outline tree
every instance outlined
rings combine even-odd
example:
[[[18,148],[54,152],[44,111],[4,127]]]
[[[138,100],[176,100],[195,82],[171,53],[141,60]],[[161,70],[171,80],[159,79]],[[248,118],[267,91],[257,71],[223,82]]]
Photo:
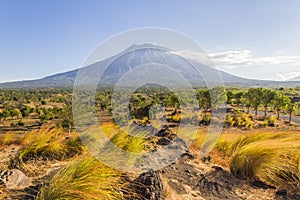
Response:
[[[275,91],[268,89],[262,89],[261,92],[261,102],[264,108],[264,115],[267,116],[267,110],[269,106],[273,101],[275,96]]]
[[[10,111],[10,115],[12,118],[17,117],[19,116],[20,112],[18,109],[14,109]]]
[[[235,103],[237,106],[238,108],[242,103],[244,101],[242,101],[244,93],[245,92],[239,92],[234,95]]]
[[[291,123],[292,119],[292,115],[296,110],[298,107],[299,106],[295,103],[292,103],[290,100],[287,104],[287,111],[289,115],[289,123]]]
[[[46,105],[47,104],[45,100],[43,100],[45,99],[41,100],[41,105]]]
[[[227,102],[227,104],[233,104],[234,102],[234,96],[235,96],[231,90],[226,90]]]
[[[205,116],[206,114],[211,107],[211,101],[210,94],[208,90],[203,89],[198,92],[197,97],[199,104],[199,108],[204,110]]]
[[[249,91],[244,93],[243,94],[241,100],[241,101],[243,105],[244,108],[244,105],[247,109],[247,114],[249,114],[251,104],[250,103],[250,96]]]
[[[10,115],[10,113],[8,109],[4,108],[2,112],[2,117],[3,119],[7,119]]]
[[[248,91],[249,102],[251,106],[255,111],[255,115],[257,116],[258,108],[261,104],[262,102],[262,93],[263,89],[261,88],[250,88]]]
[[[26,106],[22,108],[21,108],[20,112],[21,112],[23,118],[28,117],[31,111],[31,108],[30,108]]]
[[[277,115],[277,119],[281,118],[280,117],[280,112],[285,108],[286,108],[288,103],[290,99],[281,93],[277,92],[276,91],[274,98],[274,102],[273,106],[276,111]]]
[[[72,127],[74,124],[72,109],[72,101],[70,99],[66,99],[64,103],[65,103],[65,105],[62,110],[62,116],[63,120],[62,125],[65,129],[66,127],[67,126],[69,134],[70,134]]]
[[[227,99],[226,91],[224,87],[215,87],[210,90],[211,102],[211,107],[214,109],[219,109],[219,106],[222,105],[226,105]]]

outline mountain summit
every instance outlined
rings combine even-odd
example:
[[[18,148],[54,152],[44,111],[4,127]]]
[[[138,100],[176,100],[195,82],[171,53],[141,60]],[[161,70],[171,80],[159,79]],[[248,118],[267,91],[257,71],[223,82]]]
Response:
[[[101,83],[110,85],[114,85],[122,76],[131,70],[143,65],[147,65],[156,64],[164,66],[168,66],[177,71],[187,80],[194,85],[204,85],[206,81],[211,81],[210,79],[214,80],[214,76],[217,74],[221,77],[225,85],[239,85],[251,86],[271,83],[272,82],[247,79],[235,76],[216,69],[209,66],[183,57],[166,48],[150,44],[145,44],[139,45],[135,44],[124,50],[124,51],[105,60],[94,63],[82,69],[87,69],[94,75],[98,68],[105,66],[106,68],[101,77]],[[29,88],[52,87],[73,87],[79,68],[68,72],[57,74],[36,80],[13,82],[4,83],[0,84],[0,88]],[[157,76],[161,75],[160,71],[156,69]],[[88,73],[85,78],[88,83],[89,77]],[[145,74],[150,73],[145,70]],[[146,69],[151,71],[151,68]]]

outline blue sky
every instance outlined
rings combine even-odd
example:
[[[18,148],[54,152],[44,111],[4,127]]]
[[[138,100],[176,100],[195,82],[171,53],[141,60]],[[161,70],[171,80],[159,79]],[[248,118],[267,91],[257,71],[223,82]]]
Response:
[[[217,1],[213,0],[209,1],[192,0],[188,1],[164,0],[126,0],[113,1],[53,0],[49,1],[29,0],[25,1],[9,0],[0,0],[0,82],[38,78],[79,67],[90,52],[98,44],[107,38],[120,32],[135,28],[148,27],[159,27],[177,30],[193,38],[203,46],[220,69],[238,75],[251,78],[270,79],[286,79],[300,74],[300,0],[263,0],[241,1],[237,0]]]

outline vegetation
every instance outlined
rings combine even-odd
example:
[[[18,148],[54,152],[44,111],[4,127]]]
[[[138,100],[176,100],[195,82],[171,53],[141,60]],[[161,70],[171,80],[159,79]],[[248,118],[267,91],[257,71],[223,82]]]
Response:
[[[74,200],[78,200],[87,199],[96,200],[100,199],[107,200],[120,200],[124,199],[122,192],[125,185],[120,172],[104,165],[93,157],[88,157],[71,163],[58,172],[48,185],[43,187],[40,191],[36,199],[39,200],[57,199]]]
[[[200,126],[190,147],[191,152],[198,153],[205,138],[205,133],[210,122],[215,117],[211,114],[224,106],[227,102],[227,114],[225,122],[226,133],[221,136],[212,152],[218,156],[215,160],[223,160],[222,165],[229,168],[232,174],[238,178],[248,180],[258,179],[270,185],[299,192],[300,170],[300,134],[296,131],[290,131],[286,132],[277,130],[292,129],[296,127],[293,123],[293,115],[299,115],[299,105],[296,97],[300,97],[300,88],[279,88],[275,89],[257,88],[228,88],[218,87],[210,89],[204,88],[195,88],[196,99],[192,100],[185,91],[180,91],[182,97],[177,97],[175,93],[164,87],[144,87],[137,89],[131,96],[128,107],[129,111],[129,118],[123,114],[119,107],[127,103],[120,98],[119,104],[113,109],[111,104],[112,88],[102,88],[95,93],[95,101],[86,98],[83,102],[91,106],[85,109],[93,109],[91,102],[95,103],[97,116],[110,116],[115,108],[117,115],[116,121],[123,125],[129,125],[134,122],[149,129],[151,124],[157,128],[167,127],[175,133],[180,122],[192,122]],[[122,173],[102,164],[90,156],[85,157],[86,151],[74,128],[74,121],[72,115],[72,91],[68,89],[33,89],[31,90],[0,90],[0,133],[0,145],[6,147],[11,146],[18,149],[16,153],[9,161],[9,167],[19,169],[30,176],[41,168],[49,169],[48,162],[57,163],[67,163],[40,191],[36,199],[122,199],[127,192],[126,183]],[[146,151],[151,151],[156,148],[158,137],[153,137],[139,129],[135,129],[130,126],[122,130],[110,119],[101,121],[101,127],[109,141],[104,146],[100,151],[100,156],[108,157],[108,161],[124,164],[131,164],[137,160],[130,155],[142,155]],[[119,153],[125,156],[124,152],[133,152],[123,161],[114,159]],[[188,139],[193,138],[187,128],[178,137]],[[94,141],[95,132],[88,130],[93,133],[82,139]],[[185,112],[186,108],[193,109],[195,115]],[[116,152],[111,152],[112,145],[119,147]],[[167,142],[176,136],[172,135],[165,138]],[[282,118],[288,116],[288,125]],[[199,104],[199,110],[191,106]]]
[[[230,166],[230,170],[232,174],[241,179],[250,179],[256,177],[269,184],[274,186],[292,190],[298,192],[300,192],[298,185],[300,180],[299,161],[300,145],[299,147],[300,136],[299,132],[268,132],[254,131],[249,133],[245,133],[236,138],[237,133],[227,133],[221,136],[221,137],[215,148],[224,155],[230,157],[228,165]]]
[[[23,137],[18,140],[18,143],[22,145],[22,147],[10,161],[10,167],[13,168],[23,169],[26,168],[26,163],[32,161],[41,159],[44,160],[61,160],[75,156],[81,154],[84,150],[83,146],[78,136],[66,137],[64,132],[60,129],[56,129],[48,127],[42,127],[40,130],[36,130],[26,133]]]

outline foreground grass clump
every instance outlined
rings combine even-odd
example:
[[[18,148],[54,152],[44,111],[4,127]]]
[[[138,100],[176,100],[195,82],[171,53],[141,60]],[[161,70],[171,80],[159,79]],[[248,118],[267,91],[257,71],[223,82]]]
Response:
[[[231,157],[229,165],[232,174],[241,179],[250,179],[254,177],[257,177],[267,183],[276,186],[276,187],[289,189],[300,193],[299,183],[300,185],[300,133],[296,132],[277,132],[273,133],[265,132],[252,132],[238,137],[235,140],[232,133],[222,136],[215,148],[220,152]]]
[[[72,200],[84,200],[82,199],[97,200],[99,199],[104,200],[122,200],[123,196],[121,192],[123,187],[125,184],[122,180],[121,173],[114,169],[108,167],[103,164],[94,158],[88,157],[77,161],[73,162],[58,172],[53,178],[47,186],[42,187],[36,199],[39,200],[57,199]]]
[[[20,143],[23,147],[19,150],[15,156],[11,161],[12,167],[18,167],[23,164],[29,161],[37,159],[52,160],[60,160],[74,156],[83,152],[84,148],[79,138],[75,135],[66,137],[66,133],[64,133],[61,129],[57,129],[49,127],[42,127],[41,129],[29,132],[23,137]]]

